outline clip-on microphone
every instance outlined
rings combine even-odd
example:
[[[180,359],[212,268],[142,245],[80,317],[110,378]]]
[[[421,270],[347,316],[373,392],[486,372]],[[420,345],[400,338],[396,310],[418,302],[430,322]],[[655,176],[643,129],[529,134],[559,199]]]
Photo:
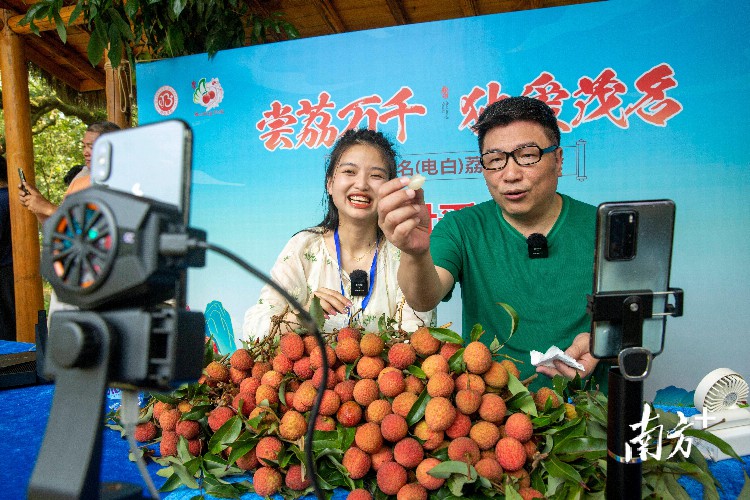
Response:
[[[528,252],[529,258],[533,259],[540,258],[548,258],[548,245],[547,238],[543,235],[539,233],[533,233],[527,238]]]
[[[368,292],[368,276],[366,272],[362,270],[357,269],[352,271],[350,275],[351,285],[351,292],[352,296],[366,296]]]

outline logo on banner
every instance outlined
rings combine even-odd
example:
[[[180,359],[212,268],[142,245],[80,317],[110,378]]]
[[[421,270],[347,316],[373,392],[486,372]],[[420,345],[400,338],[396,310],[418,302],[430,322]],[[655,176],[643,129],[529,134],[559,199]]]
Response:
[[[154,105],[155,109],[160,115],[167,116],[174,112],[178,104],[178,97],[175,89],[170,86],[166,85],[159,88],[155,94],[154,99]]]
[[[223,89],[220,84],[218,78],[212,78],[208,83],[204,77],[197,82],[193,81],[192,85],[194,89],[193,96],[193,102],[206,108],[206,114],[220,113],[219,111],[208,113],[215,108],[217,108],[223,99],[224,93]]]

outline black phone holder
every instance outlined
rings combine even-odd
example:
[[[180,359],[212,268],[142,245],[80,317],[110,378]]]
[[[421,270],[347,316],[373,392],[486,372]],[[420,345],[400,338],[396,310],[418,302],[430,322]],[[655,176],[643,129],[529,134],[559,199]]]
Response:
[[[649,374],[654,354],[642,346],[644,320],[657,316],[682,316],[684,291],[678,288],[671,288],[664,292],[653,292],[649,290],[602,292],[588,296],[588,309],[593,321],[607,321],[615,325],[620,325],[622,332],[622,345],[617,357],[617,364],[611,367],[608,376],[609,387],[608,406],[607,445],[608,450],[607,465],[606,496],[608,500],[616,499],[627,500],[641,497],[642,463],[639,457],[628,457],[626,450],[627,443],[634,439],[639,433],[630,426],[641,421],[643,394],[643,381]],[[666,304],[664,312],[653,312],[653,295],[674,295],[675,304]]]
[[[60,298],[81,309],[52,312],[45,361],[45,375],[54,379],[56,387],[45,435],[28,489],[29,499],[141,498],[141,488],[134,485],[100,484],[101,438],[107,386],[131,389],[169,390],[179,383],[197,380],[202,371],[205,330],[203,313],[180,310],[162,303],[165,299],[174,296],[180,271],[188,267],[202,266],[205,261],[205,250],[180,254],[164,242],[176,239],[205,239],[205,232],[186,228],[176,207],[96,186],[71,195],[44,225],[42,271]]]

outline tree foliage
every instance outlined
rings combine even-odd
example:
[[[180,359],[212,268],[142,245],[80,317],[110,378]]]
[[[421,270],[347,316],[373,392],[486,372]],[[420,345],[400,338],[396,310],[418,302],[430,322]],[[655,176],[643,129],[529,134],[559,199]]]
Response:
[[[243,0],[77,0],[69,21],[73,24],[81,15],[91,36],[88,47],[88,57],[93,66],[98,64],[108,48],[108,56],[113,66],[118,67],[123,52],[129,60],[168,58],[206,52],[211,56],[220,50],[297,37],[298,31],[278,13],[265,15],[255,12]],[[21,23],[30,25],[33,32],[40,33],[34,21],[47,20],[55,24],[59,36],[65,43],[67,26],[61,15],[63,0],[41,0],[30,7]]]

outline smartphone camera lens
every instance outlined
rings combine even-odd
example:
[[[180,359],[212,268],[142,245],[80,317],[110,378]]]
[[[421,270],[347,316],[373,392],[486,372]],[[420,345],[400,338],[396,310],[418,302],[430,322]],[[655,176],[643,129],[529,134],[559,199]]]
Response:
[[[619,261],[632,260],[636,254],[637,241],[636,240],[638,216],[637,212],[633,211],[627,211],[623,212],[611,212],[608,217],[609,221],[608,228],[609,234],[607,239],[608,243],[606,259],[612,261]]]

